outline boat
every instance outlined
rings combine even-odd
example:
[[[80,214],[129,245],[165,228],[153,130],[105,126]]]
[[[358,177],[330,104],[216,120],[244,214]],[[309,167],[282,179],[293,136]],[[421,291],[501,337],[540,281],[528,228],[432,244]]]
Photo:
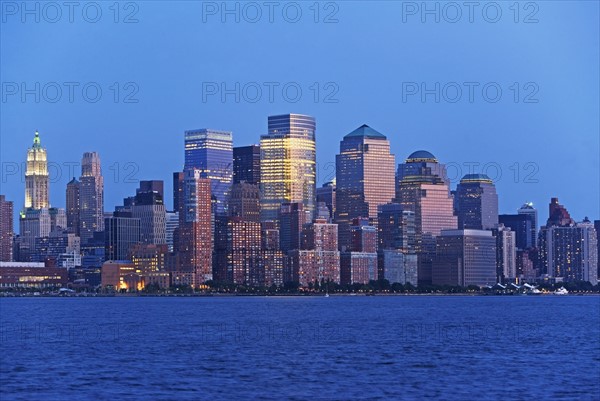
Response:
[[[536,288],[533,288],[528,291],[527,290],[527,295],[541,295],[542,293],[543,292]]]
[[[560,289],[555,290],[553,294],[556,295],[568,295],[569,293],[567,289],[563,287],[558,288]]]
[[[326,292],[325,297],[330,297],[329,293],[327,293]]]

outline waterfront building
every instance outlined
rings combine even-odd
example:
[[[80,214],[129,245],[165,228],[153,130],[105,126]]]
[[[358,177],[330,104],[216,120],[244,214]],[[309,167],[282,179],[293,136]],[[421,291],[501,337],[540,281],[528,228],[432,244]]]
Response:
[[[455,202],[457,208],[456,212],[458,219],[458,225],[459,229],[491,230],[497,226],[498,222],[498,198],[493,181],[486,174],[466,174],[457,186]]]

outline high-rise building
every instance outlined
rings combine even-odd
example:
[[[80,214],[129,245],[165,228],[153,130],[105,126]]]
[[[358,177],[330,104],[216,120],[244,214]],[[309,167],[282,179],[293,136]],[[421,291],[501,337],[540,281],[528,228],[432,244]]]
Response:
[[[596,231],[597,241],[598,246],[597,247],[598,263],[598,267],[597,276],[600,280],[600,220],[595,220],[594,223],[594,227]]]
[[[115,261],[128,260],[131,247],[140,242],[140,219],[132,216],[130,212],[115,212],[113,216],[105,218],[105,258],[109,261]]]
[[[378,252],[378,257],[379,279],[383,278],[391,283],[410,284],[414,286],[418,286],[417,255],[414,253],[407,253],[397,249],[383,249]]]
[[[202,170],[192,169],[185,171],[183,187],[183,203],[180,215],[178,253],[179,251],[179,271],[193,273],[193,285],[196,287],[213,278],[212,267],[212,251],[213,247],[211,186],[213,182],[208,178],[204,178]]]
[[[101,168],[100,156],[95,152],[87,152],[83,154],[82,163],[82,171],[80,179],[80,228],[79,232],[82,244],[84,244],[93,237],[94,232],[104,231],[104,183]]]
[[[261,158],[260,147],[259,145],[249,145],[251,146],[235,147],[233,149],[233,183],[238,184],[244,182],[250,184],[260,184],[260,162]]]
[[[170,252],[174,252],[175,248],[175,234],[174,236],[176,230],[179,226],[179,212],[167,211],[165,215],[165,235],[166,243]]]
[[[263,267],[261,263],[261,226],[259,222],[247,221],[242,220],[236,217],[229,218],[227,226],[227,271],[228,281],[237,284],[241,284],[253,286],[259,286],[263,285],[265,280]]]
[[[340,279],[342,284],[351,284],[358,283],[365,284],[372,280],[378,280],[378,274],[377,235],[377,228],[369,224],[369,218],[356,218],[352,220],[350,228],[350,246],[340,254]]]
[[[463,229],[490,230],[498,225],[498,198],[493,181],[486,174],[467,174],[462,178],[457,187],[456,194],[456,204],[457,208],[456,213],[458,217],[458,228]]]
[[[517,212],[519,214],[517,215],[528,216],[531,222],[532,226],[530,230],[530,235],[529,233],[530,238],[528,242],[531,244],[531,247],[534,247],[537,242],[538,228],[538,222],[537,209],[535,209],[532,202],[527,202],[520,207]]]
[[[28,149],[27,156],[27,163],[25,175],[25,209],[41,209],[50,207],[49,196],[49,178],[47,156],[46,149],[41,146],[39,133],[36,130],[32,147]]]
[[[265,286],[281,286],[284,282],[284,271],[286,258],[284,254],[280,249],[279,242],[279,230],[275,222],[269,221],[265,222],[261,222],[261,242],[262,247],[261,254],[262,270],[264,271],[265,279]]]
[[[389,203],[384,205],[379,205],[378,220],[378,250],[389,249],[401,250],[407,253],[415,251],[415,213],[410,210],[404,210],[401,204],[393,203]]]
[[[329,218],[332,222],[335,216],[336,200],[336,185],[335,180],[323,184],[323,186],[316,189],[316,201],[317,203],[321,202],[325,204],[329,212]]]
[[[516,240],[516,247],[521,250],[531,249],[536,247],[537,242],[534,236],[532,236],[533,228],[535,225],[533,217],[528,214],[505,214],[503,215],[499,215],[499,223],[509,228],[514,232]]]
[[[317,284],[329,282],[340,284],[340,253],[338,249],[338,239],[337,224],[328,223],[326,219],[317,219],[312,223],[305,225],[302,234],[302,244],[301,249],[295,250],[290,252],[290,259],[291,281],[297,282],[303,287],[307,287],[312,284]]]
[[[516,236],[514,231],[500,223],[496,228],[492,230],[493,234],[496,238],[496,271],[498,283],[513,281],[517,278],[517,261]]]
[[[568,281],[587,281],[594,285],[598,283],[598,240],[596,231],[593,225],[587,218],[579,223],[575,223],[566,208],[558,202],[558,198],[552,198],[549,207],[549,217],[545,226],[541,227],[539,237],[539,246],[542,274],[546,274],[551,277]]]
[[[384,135],[366,125],[363,125],[344,137],[340,144],[340,152],[336,157],[336,194],[335,221],[339,226],[339,235],[340,249],[344,250],[350,246],[349,228],[352,219],[360,217],[369,219],[376,224],[378,206],[392,201],[395,194],[395,176],[394,172],[395,164],[395,157],[390,152],[390,143]]]
[[[490,230],[442,230],[441,235],[436,238],[436,256],[433,262],[432,281],[433,285],[457,285],[465,287],[470,285],[483,286],[496,285],[496,240]]]
[[[234,183],[230,192],[229,203],[229,215],[233,217],[238,217],[243,220],[247,221],[260,222],[260,189],[258,184],[251,184],[246,182]]]
[[[140,219],[140,242],[147,244],[153,244],[155,245],[166,244],[166,211],[163,198],[162,181],[142,181],[139,188],[137,189],[136,194],[130,207],[132,217]]]
[[[418,279],[420,284],[432,284],[432,262],[435,255],[436,243],[435,237],[440,235],[443,229],[457,229],[457,219],[454,213],[454,206],[452,197],[449,190],[446,168],[429,152],[421,150],[413,153],[407,158],[404,164],[400,164],[398,168],[396,195],[396,201],[406,210],[415,211],[415,242],[418,259]]]
[[[173,175],[173,212],[181,212],[181,208],[183,207],[183,192],[184,172],[174,172]]]
[[[21,212],[19,220],[20,229],[19,246],[19,262],[29,262],[35,250],[35,240],[39,237],[47,237],[51,231],[51,218],[48,208],[37,209],[29,208]]]
[[[13,240],[14,236],[13,219],[14,208],[12,201],[7,201],[4,195],[0,195],[0,262],[13,262]]]
[[[74,177],[67,185],[66,190],[66,206],[67,224],[67,228],[72,232],[79,235],[80,225],[79,221],[80,217],[80,182]]]
[[[215,205],[215,213],[219,215],[226,215],[228,198],[233,179],[233,144],[232,133],[228,131],[224,131],[208,129],[198,129],[185,131],[185,161],[184,170],[196,170],[200,172],[202,178],[207,178],[211,180],[211,191]]]
[[[313,117],[297,114],[287,114],[268,117],[268,134],[261,136],[260,146],[261,150],[260,176],[261,194],[261,221],[276,221],[282,203],[302,203],[305,211],[311,215],[311,220],[315,209],[316,163],[316,150],[315,137],[316,123]]]
[[[304,225],[308,223],[310,220],[306,211],[303,203],[295,202],[297,203],[285,203],[281,205],[279,215],[280,249],[286,253],[292,250],[300,249],[301,243],[301,235]]]
[[[50,217],[51,231],[62,231],[67,229],[67,215],[65,209],[61,208],[49,208],[48,210]]]

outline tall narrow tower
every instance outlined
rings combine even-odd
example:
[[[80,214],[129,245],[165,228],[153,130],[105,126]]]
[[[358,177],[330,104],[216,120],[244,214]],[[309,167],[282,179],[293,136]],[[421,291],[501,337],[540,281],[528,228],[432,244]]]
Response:
[[[315,208],[316,174],[316,152],[315,137],[316,123],[314,118],[310,116],[297,114],[286,114],[268,117],[268,134],[261,136],[260,147],[261,151],[260,170],[261,200],[261,221],[276,221],[282,203],[302,203],[307,214],[313,215]]]
[[[32,147],[28,149],[27,158],[27,164],[25,176],[25,181],[26,185],[25,192],[25,209],[36,209],[49,208],[49,176],[47,164],[47,156],[46,149],[41,146],[39,133],[36,130]]]
[[[84,244],[93,237],[94,232],[104,231],[104,220],[103,216],[104,210],[104,188],[99,155],[95,152],[87,152],[83,154],[82,163],[82,173],[80,179],[80,231],[81,243]]]

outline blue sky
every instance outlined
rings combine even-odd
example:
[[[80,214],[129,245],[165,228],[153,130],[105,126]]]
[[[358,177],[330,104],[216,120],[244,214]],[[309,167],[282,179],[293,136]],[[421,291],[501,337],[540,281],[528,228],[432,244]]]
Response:
[[[256,143],[266,129],[268,115],[295,112],[316,116],[319,184],[332,177],[334,160],[343,136],[365,123],[388,136],[398,163],[415,150],[427,149],[448,165],[451,179],[472,172],[486,172],[496,180],[501,213],[513,213],[524,201],[533,201],[540,210],[540,221],[545,221],[550,197],[558,197],[575,219],[600,218],[599,131],[599,7],[597,1],[561,1],[480,3],[470,16],[463,3],[427,2],[429,8],[439,10],[439,15],[422,13],[422,2],[321,2],[276,3],[271,17],[265,3],[227,3],[234,14],[224,14],[221,2],[120,2],[118,16],[112,2],[99,3],[100,16],[91,3],[81,2],[70,17],[67,7],[57,10],[42,3],[29,3],[34,14],[24,13],[21,2],[2,2],[0,68],[2,89],[0,128],[1,192],[15,202],[15,210],[22,208],[24,187],[21,168],[35,130],[39,130],[52,163],[51,205],[64,207],[70,165],[79,162],[84,151],[99,151],[105,177],[105,204],[107,212],[136,190],[138,179],[164,179],[169,192],[171,173],[183,167],[183,130],[208,127],[233,131],[235,146]],[[231,91],[222,99],[221,86]],[[423,99],[422,88],[431,91]],[[275,89],[270,100],[268,87]],[[69,86],[75,89],[69,100]]]

